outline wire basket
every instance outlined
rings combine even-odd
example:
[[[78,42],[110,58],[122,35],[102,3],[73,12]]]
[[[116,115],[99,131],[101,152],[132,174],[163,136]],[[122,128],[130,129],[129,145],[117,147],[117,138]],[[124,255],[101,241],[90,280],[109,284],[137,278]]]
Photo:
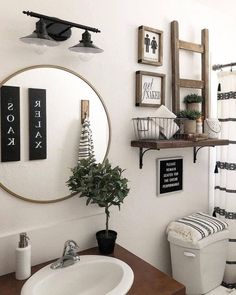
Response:
[[[179,118],[170,118],[150,117],[146,117],[142,118],[134,118],[132,119],[134,128],[135,138],[138,140],[162,140],[179,139],[183,138],[184,134],[184,132],[183,123],[185,119]]]

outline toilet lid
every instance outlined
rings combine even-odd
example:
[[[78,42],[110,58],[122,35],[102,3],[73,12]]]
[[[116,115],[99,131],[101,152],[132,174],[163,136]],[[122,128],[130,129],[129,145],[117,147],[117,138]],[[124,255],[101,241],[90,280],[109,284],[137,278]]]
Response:
[[[227,240],[229,236],[229,230],[225,229],[225,230],[218,232],[207,237],[194,243],[193,242],[189,242],[183,239],[182,238],[180,235],[176,235],[175,232],[171,231],[168,234],[168,241],[171,243],[182,247],[194,249],[201,249],[211,244],[221,240]],[[236,295],[236,293],[234,294],[235,295]]]

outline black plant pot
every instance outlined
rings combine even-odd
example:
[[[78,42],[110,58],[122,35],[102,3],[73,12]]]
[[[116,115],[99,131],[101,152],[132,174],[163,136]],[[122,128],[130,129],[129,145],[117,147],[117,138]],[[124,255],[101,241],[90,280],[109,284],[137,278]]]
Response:
[[[106,236],[106,232],[105,230],[101,230],[96,233],[96,236],[100,253],[103,254],[107,255],[113,253],[114,251],[115,243],[117,235],[117,232],[112,230],[109,230],[108,233],[108,237]]]

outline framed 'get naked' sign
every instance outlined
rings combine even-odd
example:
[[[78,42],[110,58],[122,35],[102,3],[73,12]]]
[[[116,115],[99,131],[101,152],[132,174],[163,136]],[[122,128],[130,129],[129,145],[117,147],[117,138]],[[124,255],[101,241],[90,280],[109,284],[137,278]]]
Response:
[[[151,72],[137,71],[136,74],[136,106],[149,107],[158,107],[163,104],[164,106],[165,102],[165,75]]]

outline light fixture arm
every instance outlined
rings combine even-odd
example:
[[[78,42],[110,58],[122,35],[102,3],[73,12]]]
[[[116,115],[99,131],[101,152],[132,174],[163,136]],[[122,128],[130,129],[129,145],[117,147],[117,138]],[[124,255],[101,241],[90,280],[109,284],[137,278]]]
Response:
[[[51,21],[56,23],[60,23],[68,26],[68,28],[64,31],[68,30],[73,27],[89,31],[97,33],[100,33],[101,31],[99,29],[83,25],[71,22],[57,18],[48,16],[46,15],[39,14],[34,12],[27,11],[23,11],[23,14],[27,14],[25,15],[37,18]]]

